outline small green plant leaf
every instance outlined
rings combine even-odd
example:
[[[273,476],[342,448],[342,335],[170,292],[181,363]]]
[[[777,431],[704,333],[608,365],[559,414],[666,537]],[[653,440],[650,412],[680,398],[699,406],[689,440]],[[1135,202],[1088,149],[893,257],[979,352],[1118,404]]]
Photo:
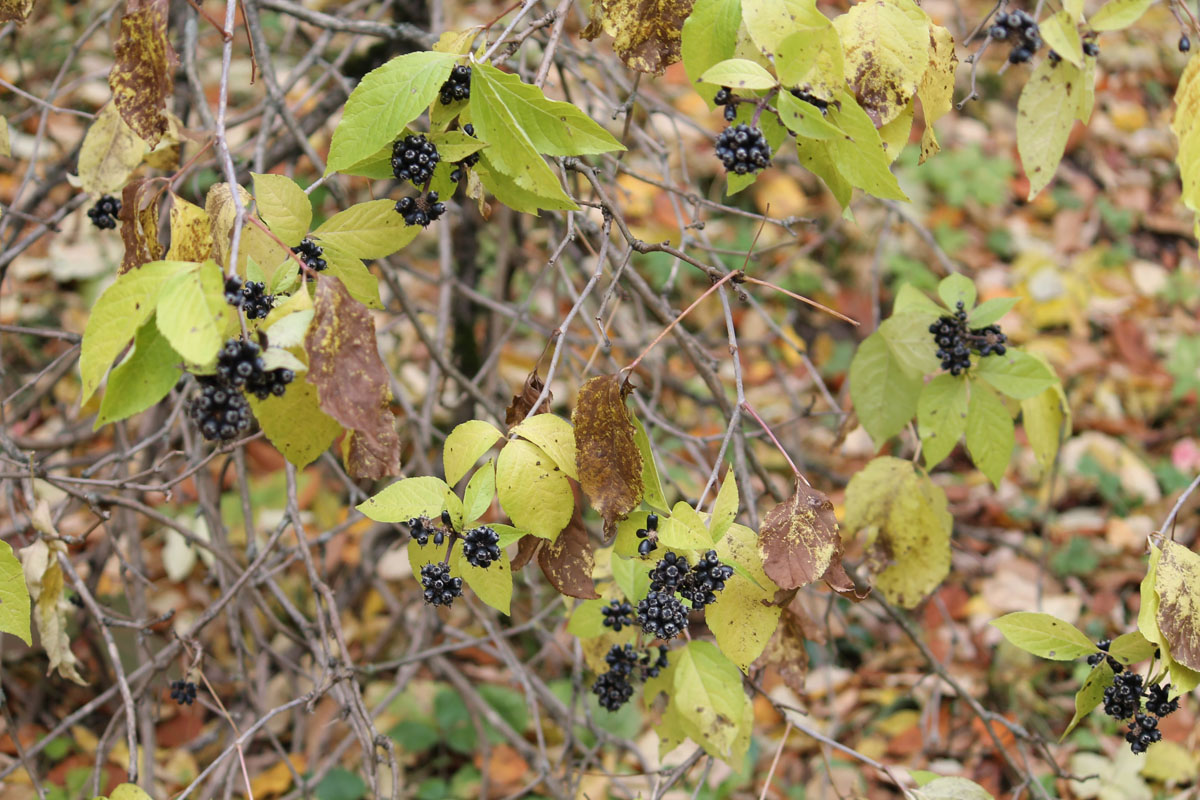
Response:
[[[879,332],[900,367],[906,371],[910,377],[918,379],[939,369],[940,364],[936,356],[936,344],[929,330],[930,321],[927,315],[919,312],[904,312],[894,314],[880,325]]]
[[[1036,396],[1021,401],[1022,421],[1028,443],[1033,451],[1042,475],[1048,475],[1057,455],[1064,434],[1069,434],[1071,427],[1071,418],[1069,405],[1061,384],[1056,382],[1053,386]]]
[[[1082,68],[1084,64],[1084,54],[1082,48],[1082,41],[1077,28],[1076,20],[1065,10],[1059,12],[1040,22],[1039,28],[1046,45],[1068,62],[1078,68]]]
[[[456,550],[455,558],[458,563],[458,571],[463,580],[483,602],[505,615],[509,615],[513,588],[511,567],[507,558],[503,556],[485,569],[471,565],[463,555],[461,547]]]
[[[682,648],[675,664],[673,704],[677,707],[684,732],[710,754],[735,763],[744,755],[748,740],[748,729],[753,723],[752,707],[742,688],[742,676],[736,665],[722,654],[712,642],[692,641]]]
[[[829,122],[844,132],[845,137],[827,140],[838,171],[851,185],[881,199],[909,201],[890,169],[891,160],[883,147],[882,139],[871,118],[858,104],[852,94],[844,92],[837,99],[840,106],[831,105],[827,110]]]
[[[1074,660],[1101,651],[1086,635],[1073,625],[1048,614],[1033,612],[1013,612],[990,622],[1010,643],[1026,651],[1043,658],[1062,661]]]
[[[669,518],[659,522],[659,541],[667,547],[684,550],[708,549],[713,540],[702,518],[687,502],[679,501],[675,505]]]
[[[910,376],[897,361],[880,332],[876,331],[860,344],[849,369],[850,391],[856,414],[877,448],[890,438],[900,432],[917,411],[918,393],[921,386],[920,379]]]
[[[717,595],[717,602],[705,608],[705,619],[722,652],[744,672],[748,672],[750,666],[763,652],[777,627],[782,608],[774,603],[775,586],[764,572],[756,534],[750,529],[741,525],[734,524],[729,526],[727,534],[717,542],[715,549],[721,561],[735,567],[735,574],[727,581],[725,589]]]
[[[429,136],[431,142],[437,147],[441,162],[452,163],[460,161],[487,146],[484,142],[461,131],[455,130]],[[390,175],[390,151],[388,157],[388,167]]]
[[[968,317],[970,327],[977,328],[992,324],[999,320],[1019,302],[1020,298],[1012,297],[997,297],[983,302],[972,310]]]
[[[1108,649],[1110,655],[1126,666],[1144,661],[1152,657],[1157,646],[1153,643],[1146,640],[1140,631],[1136,630],[1123,634],[1112,641]]]
[[[652,508],[664,512],[668,511],[669,507],[667,503],[647,433],[641,421],[631,411],[630,416],[635,428],[634,440],[641,455],[643,465],[642,476],[644,491],[642,500]]]
[[[547,413],[528,416],[520,423],[511,429],[510,433],[518,435],[541,448],[568,477],[578,480],[578,474],[576,464],[576,446],[574,432],[569,421],[552,414]]]
[[[1156,0],[1110,0],[1096,11],[1088,21],[1088,26],[1096,31],[1111,31],[1124,29],[1136,22]]]
[[[469,481],[465,489],[463,498],[464,514],[464,527],[471,528],[488,510],[495,496],[495,472],[494,461],[490,459],[478,469]]]
[[[830,21],[817,9],[814,0],[742,0],[742,20],[752,40],[764,53],[771,54],[777,53],[781,42],[796,31],[797,26],[815,27],[828,26]]]
[[[343,429],[339,423],[320,409],[316,388],[305,380],[293,380],[282,397],[271,396],[262,401],[251,394],[248,398],[253,412],[267,438],[287,460],[298,468],[306,467],[327,450]]]
[[[775,59],[776,72],[784,86],[798,88],[819,99],[830,101],[836,98],[845,84],[845,65],[841,39],[832,24],[817,12],[805,19],[804,24],[791,27],[789,33],[779,42]],[[782,93],[779,99],[784,100]]]
[[[966,311],[971,312],[974,308],[977,295],[975,285],[971,280],[960,273],[953,273],[939,282],[938,293],[946,308],[956,312],[958,302],[962,302]]]
[[[1114,672],[1105,659],[1093,668],[1076,694],[1074,699],[1075,711],[1074,716],[1060,738],[1061,743],[1071,732],[1103,699],[1105,689],[1113,683]]]
[[[226,327],[232,320],[231,307],[224,301],[224,281],[220,268],[211,260],[201,264],[195,264],[172,275],[163,285],[157,304],[156,324],[171,347],[188,363],[201,365],[212,364],[225,340]]]
[[[535,536],[553,541],[570,521],[574,507],[574,497],[567,477],[540,448],[524,440],[510,440],[501,451],[497,461],[497,490],[500,503],[516,527],[526,530]]]
[[[489,422],[481,420],[471,420],[457,425],[446,438],[443,448],[443,464],[447,482],[455,486],[485,452],[491,449],[504,435]]]
[[[411,519],[424,516],[436,520],[445,506],[445,498],[450,489],[444,481],[431,475],[398,480],[355,508],[370,519],[381,522],[406,522]]]
[[[362,259],[370,259],[386,257],[408,245],[423,230],[419,225],[410,226],[405,224],[403,217],[395,211],[395,202],[391,200],[373,200],[353,205],[330,218],[313,232],[313,236],[322,246],[329,245],[346,254]]]
[[[740,0],[697,0],[682,28],[681,49],[683,62],[686,73],[693,82],[699,81],[701,75],[713,65],[733,56],[737,42],[737,32],[741,24],[742,13]]]
[[[153,800],[147,792],[136,785],[131,783],[122,783],[115,787],[109,795],[109,800]]]
[[[1050,183],[1063,156],[1069,135],[1088,93],[1083,85],[1086,75],[1080,68],[1066,61],[1056,63],[1046,58],[1041,62],[1027,81],[1018,101],[1017,134],[1018,151],[1030,185],[1027,199],[1031,200]]]
[[[709,523],[709,529],[713,542],[719,541],[736,518],[739,508],[739,494],[737,484],[730,469],[721,485],[715,501]]]
[[[787,92],[779,94],[776,102],[781,120],[786,128],[796,135],[812,139],[831,139],[845,135],[839,129],[830,123],[817,107],[796,98]]]
[[[1009,464],[1015,444],[1014,423],[1004,404],[992,389],[980,381],[971,381],[965,433],[967,450],[973,462],[997,487],[1000,483]]]
[[[991,355],[980,358],[974,372],[1001,393],[1018,400],[1026,400],[1037,396],[1059,383],[1057,377],[1049,366],[1038,358],[1015,348],[1008,348],[1004,355]]]
[[[949,455],[965,432],[968,410],[967,381],[961,377],[942,374],[932,379],[921,391],[917,411],[922,448],[927,469],[932,469]]]
[[[138,329],[133,349],[125,359],[113,369],[110,374],[94,429],[98,429],[105,424],[127,418],[153,406],[169,393],[180,377],[180,356],[174,351],[153,322],[147,322]]]
[[[31,599],[26,584],[22,565],[15,555],[9,543],[0,540],[0,632],[8,633],[18,637],[28,646],[32,646],[31,629]]]
[[[650,582],[649,573],[653,566],[653,562],[637,558],[626,558],[614,555],[612,565],[614,580],[625,596],[634,606],[648,595]]]
[[[914,800],[994,800],[994,796],[976,783],[966,778],[953,777],[937,777],[922,786],[920,790],[914,793]]]
[[[312,221],[312,208],[308,197],[296,182],[283,175],[252,173],[255,199],[259,216],[284,243],[290,247],[298,245],[308,232]]]
[[[923,292],[912,285],[907,283],[902,285],[897,293],[893,306],[893,315],[898,315],[902,313],[919,313],[924,315],[927,325],[946,314],[946,310],[940,306]]]
[[[726,86],[734,89],[765,90],[776,86],[778,82],[773,75],[756,62],[740,58],[732,58],[720,62],[708,68],[700,78],[701,82],[719,86]]]

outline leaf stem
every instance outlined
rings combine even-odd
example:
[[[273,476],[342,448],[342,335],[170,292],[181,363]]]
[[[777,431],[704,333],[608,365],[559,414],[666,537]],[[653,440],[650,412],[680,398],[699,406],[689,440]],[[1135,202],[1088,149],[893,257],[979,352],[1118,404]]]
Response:
[[[792,298],[800,301],[856,326],[860,326],[859,322],[818,302],[792,292],[769,282],[748,276],[744,278],[745,282],[760,285],[780,292]]]

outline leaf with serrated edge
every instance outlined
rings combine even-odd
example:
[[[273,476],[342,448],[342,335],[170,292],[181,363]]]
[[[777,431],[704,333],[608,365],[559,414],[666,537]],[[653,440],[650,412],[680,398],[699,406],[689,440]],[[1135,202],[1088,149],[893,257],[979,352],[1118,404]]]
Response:
[[[734,524],[729,526],[727,534],[716,543],[715,549],[721,562],[741,568],[727,582],[724,590],[717,594],[717,602],[705,608],[705,619],[722,652],[744,672],[748,672],[750,666],[762,653],[778,625],[782,608],[774,604],[775,587],[763,570],[762,559],[754,532],[745,526]]]
[[[963,302],[965,311],[970,312],[974,309],[977,293],[975,285],[971,280],[960,273],[953,273],[941,281],[938,286],[938,293],[946,308],[956,312],[958,302]]]
[[[553,541],[570,521],[574,505],[574,498],[567,477],[539,447],[519,439],[509,441],[501,451],[497,461],[497,491],[500,503],[516,527],[526,530],[535,536]]]
[[[485,452],[491,449],[504,435],[489,422],[481,420],[470,420],[455,427],[447,437],[443,446],[443,463],[447,481],[450,485],[456,485]]]
[[[819,15],[812,20],[818,24],[791,27],[789,34],[779,42],[775,59],[776,72],[780,80],[785,86],[803,91],[816,98],[831,102],[838,97],[845,83],[845,66],[841,40],[831,23]],[[776,103],[784,104],[791,93],[780,93]]]
[[[1107,652],[1123,664],[1128,665],[1142,662],[1152,657],[1156,648],[1155,644],[1147,640],[1139,631],[1135,630],[1119,636],[1111,642]]]
[[[881,199],[908,201],[895,176],[889,169],[890,160],[883,148],[882,140],[870,117],[857,103],[851,93],[843,92],[837,99],[838,105],[831,105],[827,110],[829,121],[845,133],[845,137],[828,140],[837,169],[851,185]]]
[[[224,300],[224,280],[220,270],[212,260],[177,272],[166,281],[158,298],[156,320],[159,329],[174,350],[188,363],[202,365],[212,363],[224,342],[226,325],[231,318],[231,308]]]
[[[673,703],[677,706],[686,733],[710,754],[735,763],[745,751],[736,746],[740,737],[740,729],[746,722],[746,710],[750,703],[742,688],[742,676],[736,665],[727,658],[711,642],[693,641],[682,647],[675,666]]]
[[[423,476],[398,480],[355,508],[370,519],[381,522],[403,522],[424,516],[436,520],[445,506],[445,496],[450,490],[446,483],[437,477]]]
[[[973,328],[983,327],[995,323],[1011,310],[1018,303],[1020,298],[1012,297],[997,297],[986,301],[974,308],[968,316],[968,325]]]
[[[856,96],[863,99],[865,110],[877,127],[884,125],[897,117],[913,97],[928,66],[930,42],[929,19],[911,0],[864,0],[851,6],[848,12],[835,18],[833,23],[841,38],[845,57],[846,77]]]
[[[510,433],[518,435],[541,448],[569,478],[579,480],[576,465],[576,446],[574,432],[569,422],[558,416],[548,413],[528,416],[520,423],[511,429]]]
[[[613,579],[629,601],[635,605],[647,596],[649,590],[650,579],[649,572],[653,566],[653,562],[636,558],[626,558],[614,554],[612,561]]]
[[[339,279],[350,296],[370,309],[383,309],[379,288],[379,280],[363,262],[360,258],[344,252],[335,245],[323,242],[323,257],[328,267],[321,274]]]
[[[495,496],[495,472],[494,461],[490,459],[478,469],[469,481],[464,491],[463,501],[464,509],[465,527],[470,528],[488,511]]]
[[[1043,658],[1062,661],[1070,661],[1101,651],[1086,635],[1073,625],[1048,614],[1033,612],[1013,612],[990,622],[1010,643],[1026,651]]]
[[[775,53],[781,41],[793,33],[797,25],[816,27],[829,24],[829,20],[817,10],[815,0],[742,0],[742,14],[743,22],[751,38],[765,53]]]
[[[870,436],[876,448],[901,431],[916,412],[921,381],[907,374],[897,361],[880,333],[876,331],[859,345],[849,370],[850,394],[858,419]]]
[[[313,238],[323,245],[328,244],[349,255],[362,259],[382,258],[392,254],[409,244],[422,230],[420,226],[407,226],[402,216],[395,212],[395,202],[391,200],[374,200],[353,205],[330,218],[313,232]]]
[[[796,135],[812,139],[830,139],[844,135],[840,130],[829,122],[816,106],[800,100],[785,92],[779,95],[776,101],[781,120],[786,127]]]
[[[312,221],[312,208],[308,197],[296,182],[283,175],[252,173],[254,192],[258,213],[263,222],[289,247],[294,247],[300,243],[307,233]]]
[[[79,185],[83,191],[97,196],[116,192],[124,185],[133,171],[140,163],[149,149],[147,143],[136,134],[123,119],[114,103],[109,103],[99,112],[86,133],[79,152],[78,163]]]
[[[895,358],[897,364],[913,378],[920,378],[939,369],[940,363],[936,356],[935,342],[929,331],[930,320],[926,314],[919,312],[903,312],[894,314],[880,325],[878,332]]]
[[[1056,63],[1048,59],[1041,62],[1027,81],[1018,101],[1017,134],[1018,151],[1030,185],[1027,199],[1032,200],[1050,183],[1062,158],[1083,94],[1082,88],[1083,74],[1079,68],[1065,61]]]
[[[135,339],[134,348],[130,355],[112,370],[94,427],[95,431],[106,424],[127,418],[153,406],[169,393],[180,377],[179,356],[160,333],[153,321],[140,326]]]

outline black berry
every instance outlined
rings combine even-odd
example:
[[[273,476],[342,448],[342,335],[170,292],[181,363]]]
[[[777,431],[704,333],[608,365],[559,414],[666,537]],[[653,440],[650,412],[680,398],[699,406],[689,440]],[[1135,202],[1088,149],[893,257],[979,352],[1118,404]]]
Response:
[[[103,195],[87,213],[94,226],[100,229],[115,229],[117,222],[116,218],[119,214],[121,209],[121,201],[109,195]]]
[[[189,415],[205,439],[212,441],[229,441],[250,428],[252,420],[251,410],[244,396],[226,380],[219,376],[198,377],[200,392],[192,398],[188,411]]]
[[[196,700],[197,694],[197,687],[192,681],[175,680],[170,683],[170,697],[180,705],[191,705]]]
[[[669,553],[649,572],[651,590],[657,592],[673,592],[678,589],[688,576],[690,571],[688,561],[675,553]]]
[[[815,96],[810,93],[801,91],[798,89],[790,89],[789,91],[793,96],[802,101],[810,104],[816,107],[825,116],[830,102]]]
[[[237,307],[241,307],[244,299],[242,292],[243,283],[240,278],[235,275],[232,275],[226,278],[224,289],[224,297],[227,304]]]
[[[761,130],[743,123],[726,129],[716,138],[716,153],[728,172],[732,172],[739,175],[757,172],[769,165],[772,153],[764,135]]]
[[[656,540],[647,538],[640,542],[638,546],[638,555],[644,558],[650,555],[657,547]],[[639,531],[639,533],[646,533],[643,531]]]
[[[1015,64],[1025,63],[1031,60],[1033,53],[1030,49],[1023,47],[1016,47],[1010,53],[1008,59],[1009,62]]]
[[[600,706],[611,712],[617,711],[632,697],[633,689],[628,677],[614,672],[610,670],[600,675],[593,684],[592,691],[598,698]]]
[[[262,358],[260,346],[256,343],[242,338],[228,340],[218,355],[217,372],[228,383],[237,387],[245,386],[249,381],[260,379],[265,370],[265,363]]]
[[[724,590],[726,581],[733,575],[733,568],[722,563],[714,550],[708,550],[696,563],[683,581],[679,591],[681,595],[692,603],[693,608],[701,608],[716,601],[716,593]]]
[[[659,519],[657,514],[651,513],[647,515],[646,525],[646,529],[650,531],[657,531]]]
[[[997,325],[989,325],[982,328],[967,329],[967,315],[963,303],[959,302],[954,314],[941,317],[928,328],[938,348],[936,353],[941,362],[941,367],[956,376],[968,369],[971,364],[971,355],[974,351],[981,356],[1002,355],[1006,353],[1007,338]]]
[[[1168,700],[1170,685],[1157,684],[1148,688],[1146,695],[1146,710],[1160,718],[1168,716],[1179,708],[1179,702],[1178,698]]]
[[[293,250],[309,269],[318,272],[325,270],[327,266],[326,261],[322,258],[323,254],[323,249],[310,238],[306,238]]]
[[[267,317],[273,306],[275,297],[266,293],[265,283],[260,281],[249,281],[239,290],[242,298],[240,305],[244,310],[247,319],[262,319]],[[229,284],[227,280],[226,288],[228,301]]]
[[[1191,46],[1190,38],[1185,34],[1180,37],[1178,44],[1178,51],[1181,53],[1185,53],[1190,52]]]
[[[1113,684],[1106,688],[1104,695],[1104,712],[1115,719],[1122,720],[1131,718],[1139,711],[1142,692],[1143,678],[1135,672],[1123,672],[1115,677]]]
[[[1098,56],[1100,51],[1098,45],[1094,42],[1084,42],[1082,46],[1083,53],[1087,56],[1094,57]]]
[[[619,632],[625,627],[633,626],[633,608],[630,603],[614,600],[607,605],[601,608],[603,626],[610,628],[615,632]]]
[[[1011,63],[1016,64],[1028,62],[1043,45],[1039,27],[1034,18],[1022,9],[1007,14],[1003,13],[997,15],[992,26],[988,30],[988,37],[994,41],[1008,41],[1013,45],[1007,60]],[[1052,52],[1050,57],[1054,64],[1060,60],[1057,53]]]
[[[449,78],[444,82],[439,91],[439,98],[442,105],[449,105],[454,102],[470,99],[470,83],[472,67],[464,65],[456,65],[452,70]]]
[[[424,517],[410,519],[408,522],[412,538],[416,541],[418,545],[423,547],[428,543],[428,539],[431,532],[428,519]]]
[[[492,527],[482,526],[467,531],[463,538],[462,549],[463,555],[471,565],[485,569],[500,558],[501,552],[498,546],[499,535]]]
[[[449,566],[441,563],[430,563],[421,568],[421,582],[424,589],[424,599],[427,604],[437,606],[441,605],[450,606],[456,598],[462,595],[462,579],[450,576]]]
[[[647,650],[642,656],[640,660],[640,664],[644,678],[651,678],[658,677],[661,670],[666,668],[670,665],[667,656],[668,649],[664,644],[657,647],[657,658],[653,649]]]
[[[392,168],[397,180],[409,182],[420,187],[431,180],[434,169],[441,160],[436,147],[423,135],[415,134],[398,141],[393,145]]]
[[[656,638],[670,639],[682,632],[686,625],[686,612],[681,602],[669,592],[652,591],[639,603],[637,619],[644,632]]]
[[[445,204],[438,201],[438,192],[429,192],[426,196],[415,198],[408,197],[402,198],[396,203],[395,210],[404,217],[406,225],[419,225],[424,227],[442,216],[446,209]]]
[[[286,386],[294,380],[295,375],[291,369],[282,368],[257,373],[247,380],[245,387],[246,392],[255,395],[259,400],[264,400],[271,396],[282,397],[286,391]]]

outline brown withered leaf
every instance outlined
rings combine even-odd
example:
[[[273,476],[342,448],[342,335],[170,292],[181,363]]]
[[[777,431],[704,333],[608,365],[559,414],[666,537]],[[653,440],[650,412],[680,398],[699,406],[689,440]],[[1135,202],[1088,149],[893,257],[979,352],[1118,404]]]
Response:
[[[128,125],[152,147],[168,131],[167,102],[172,93],[174,65],[177,60],[171,48],[167,31],[167,0],[144,0],[134,8],[132,3],[120,21],[120,31],[114,46],[114,64],[108,77],[115,103]]]
[[[641,453],[635,442],[635,429],[625,403],[626,392],[618,375],[593,377],[580,388],[575,409],[572,414],[577,450],[576,462],[580,482],[593,506],[604,519],[605,541],[611,541],[615,537],[617,520],[624,517],[640,503],[643,493]]]
[[[666,68],[680,60],[682,25],[692,11],[694,0],[598,0],[592,4],[590,12],[591,21],[581,34],[586,40],[594,40],[603,31],[613,36],[613,49],[627,67],[644,73],[661,74]]]
[[[563,595],[583,599],[595,599],[601,596],[596,592],[592,576],[594,564],[593,548],[582,518],[582,498],[578,483],[571,481],[573,492],[575,496],[575,505],[571,521],[553,542],[546,542],[538,552],[538,563],[547,579]]]
[[[517,552],[510,564],[511,570],[516,571],[523,568],[538,554],[540,546],[545,540],[539,537],[530,534],[524,536],[518,540],[518,547]]]
[[[552,393],[548,393],[547,398],[536,411],[531,409],[541,393],[545,385],[535,368],[527,377],[520,393],[513,396],[513,400],[506,410],[506,424],[510,429],[521,422],[527,417],[535,414],[548,413],[550,409],[550,403],[553,398]]]
[[[33,4],[33,0],[0,0],[0,23],[14,21],[20,24],[26,20],[32,11]]]
[[[400,444],[390,406],[389,375],[379,355],[373,321],[368,309],[348,293],[341,281],[334,277],[319,275],[314,302],[315,315],[305,339],[305,349],[309,356],[309,369],[306,380],[316,386],[319,406],[328,415],[353,432],[347,450],[347,466],[353,476],[376,478],[399,473],[400,464]]]
[[[1157,619],[1159,630],[1169,646],[1171,659],[1192,670],[1200,671],[1200,555],[1175,542],[1167,540],[1163,542],[1162,555],[1157,566],[1155,589],[1160,597]]]
[[[791,589],[806,585],[822,577],[836,560],[840,561],[842,545],[832,504],[827,496],[809,486],[797,476],[793,495],[767,512],[759,534],[759,547],[762,552],[764,572],[782,589]]]
[[[829,588],[843,597],[854,602],[860,602],[870,595],[871,590],[869,586],[860,590],[848,574],[841,560],[841,550],[839,547],[839,555],[833,561],[822,577]]]
[[[160,182],[152,182],[146,179],[139,179],[126,185],[123,190],[119,218],[121,222],[121,234],[124,246],[124,256],[119,271],[123,273],[149,262],[161,259],[164,249],[158,239],[158,217],[159,201],[166,187]],[[160,187],[154,190],[155,183]]]
[[[753,666],[760,668],[771,666],[775,667],[785,684],[797,694],[803,695],[805,691],[804,685],[809,663],[803,627],[799,618],[786,608],[781,615],[777,628]]]

